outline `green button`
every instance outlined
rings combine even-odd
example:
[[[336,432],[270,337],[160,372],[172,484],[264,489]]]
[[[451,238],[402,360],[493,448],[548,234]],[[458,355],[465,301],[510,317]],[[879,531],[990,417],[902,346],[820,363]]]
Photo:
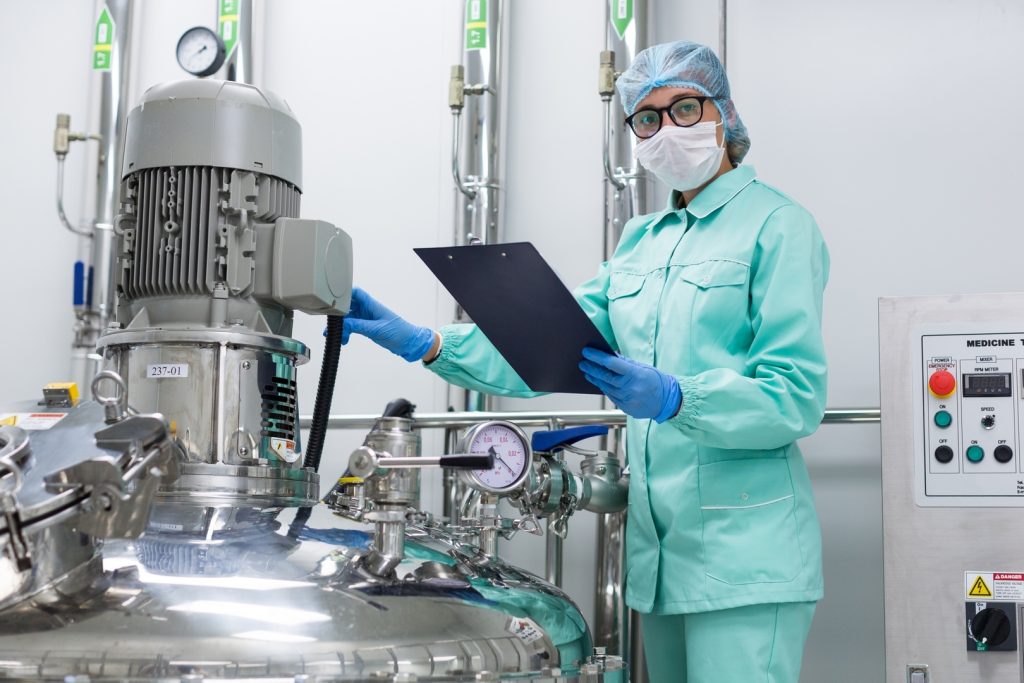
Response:
[[[973,463],[977,463],[983,460],[984,456],[984,452],[983,448],[977,445],[968,446],[966,453],[966,457]]]
[[[934,416],[934,423],[940,428],[946,428],[950,426],[952,422],[952,417],[950,413],[944,410],[939,410]]]

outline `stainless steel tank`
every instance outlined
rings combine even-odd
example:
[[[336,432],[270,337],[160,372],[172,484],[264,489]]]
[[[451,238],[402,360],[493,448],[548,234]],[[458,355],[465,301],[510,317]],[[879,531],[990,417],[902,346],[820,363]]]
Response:
[[[108,378],[119,390],[68,410],[56,425],[42,431],[0,430],[0,678],[73,683],[120,681],[272,680],[277,681],[622,681],[621,665],[592,654],[590,634],[578,609],[561,590],[492,556],[418,509],[419,474],[398,470],[371,487],[375,506],[366,516],[382,538],[399,535],[374,555],[375,534],[358,520],[343,519],[318,503],[319,474],[300,460],[294,368],[308,357],[307,347],[289,337],[293,310],[339,316],[348,311],[351,282],[351,241],[327,222],[297,219],[301,161],[298,123],[282,99],[245,84],[193,81],[153,87],[129,116],[118,231],[118,322],[100,341]],[[382,418],[367,443],[406,456],[418,456],[419,440],[407,418]]]

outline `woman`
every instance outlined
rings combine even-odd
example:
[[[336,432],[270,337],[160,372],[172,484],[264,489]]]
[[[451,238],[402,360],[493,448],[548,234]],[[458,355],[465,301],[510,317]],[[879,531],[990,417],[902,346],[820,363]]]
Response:
[[[740,164],[751,142],[733,104],[723,67],[709,47],[678,41],[645,49],[617,82],[629,126],[638,138],[637,159],[673,190],[665,210],[629,220],[614,255],[574,295],[618,354],[582,349],[581,372],[627,414],[627,450],[631,474],[627,534],[626,603],[642,614],[645,654],[653,681],[797,683],[805,639],[822,590],[820,532],[807,470],[795,441],[815,431],[823,415],[827,370],[820,328],[823,294],[830,259],[814,219],[793,200],[757,180],[753,169]],[[453,384],[495,395],[534,395],[474,325],[451,325],[437,333],[408,323],[358,289],[344,332],[362,334],[410,361],[422,359],[432,371]]]

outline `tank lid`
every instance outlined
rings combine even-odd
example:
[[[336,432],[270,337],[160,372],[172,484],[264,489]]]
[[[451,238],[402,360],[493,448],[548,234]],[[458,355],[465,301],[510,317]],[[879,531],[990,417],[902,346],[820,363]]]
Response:
[[[277,95],[248,84],[230,81],[193,79],[159,84],[148,89],[137,106],[128,114],[122,172],[122,177],[143,169],[176,166],[208,166],[239,169],[274,176],[301,188],[301,127],[285,100]]]

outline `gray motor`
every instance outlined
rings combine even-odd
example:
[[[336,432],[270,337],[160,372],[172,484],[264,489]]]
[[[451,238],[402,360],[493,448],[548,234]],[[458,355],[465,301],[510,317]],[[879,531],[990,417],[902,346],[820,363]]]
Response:
[[[114,224],[118,235],[117,324],[98,342],[107,366],[125,379],[132,408],[166,414],[186,456],[179,481],[161,490],[163,499],[182,499],[205,505],[239,504],[239,497],[259,506],[308,505],[318,500],[317,475],[301,468],[295,367],[308,359],[308,348],[291,338],[293,311],[337,316],[348,312],[351,297],[352,249],[348,235],[326,222],[298,218],[301,190],[301,128],[284,100],[251,85],[229,81],[191,80],[154,86],[128,116],[121,193],[121,212]]]

